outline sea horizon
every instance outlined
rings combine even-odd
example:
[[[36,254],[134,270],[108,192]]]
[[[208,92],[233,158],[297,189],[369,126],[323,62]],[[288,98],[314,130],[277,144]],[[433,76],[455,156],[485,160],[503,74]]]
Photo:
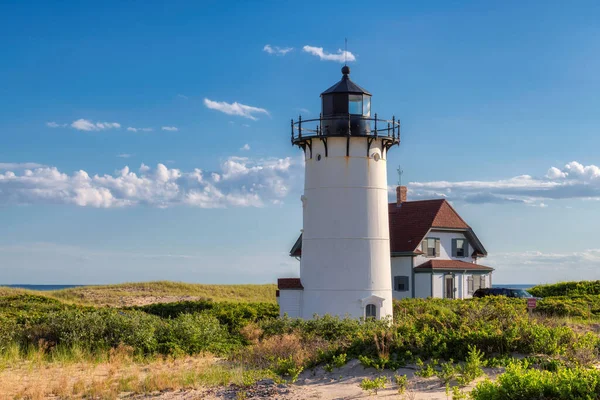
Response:
[[[24,289],[36,291],[50,291],[90,286],[95,286],[99,285],[99,284],[0,284],[0,287],[6,287],[20,289]],[[517,289],[527,289],[540,284],[519,284],[499,283],[497,284],[492,284],[492,287],[503,287]],[[105,284],[100,284],[100,285],[101,286]]]

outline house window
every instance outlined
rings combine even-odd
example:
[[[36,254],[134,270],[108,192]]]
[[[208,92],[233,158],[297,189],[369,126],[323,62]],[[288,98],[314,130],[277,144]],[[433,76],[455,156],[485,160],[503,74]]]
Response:
[[[480,275],[480,287],[482,288],[486,288],[486,286],[485,275]]]
[[[468,276],[467,279],[467,292],[470,296],[471,295],[474,293],[474,280],[473,276]]]
[[[366,306],[365,313],[365,317],[368,318],[376,318],[377,316],[377,310],[375,305],[373,304],[369,304]]]
[[[409,291],[409,277],[407,276],[395,276],[394,279],[394,289],[395,291],[404,292]]]
[[[435,257],[439,257],[440,253],[440,239],[438,238],[426,238],[422,243],[422,250],[426,257],[434,258]]]
[[[467,257],[468,250],[467,249],[468,244],[466,240],[464,239],[453,239],[452,242],[453,257],[462,258]]]

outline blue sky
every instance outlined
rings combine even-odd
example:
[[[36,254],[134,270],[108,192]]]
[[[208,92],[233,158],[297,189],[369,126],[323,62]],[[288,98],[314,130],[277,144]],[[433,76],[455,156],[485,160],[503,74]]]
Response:
[[[340,51],[347,36],[353,80],[373,93],[373,112],[402,119],[402,145],[389,153],[389,186],[396,184],[395,168],[401,164],[413,199],[445,196],[475,230],[491,254],[484,263],[496,267],[495,282],[533,283],[572,279],[600,279],[600,244],[595,237],[600,216],[599,115],[600,99],[600,5],[596,2],[378,2],[365,6],[364,2],[154,2],[22,2],[0,3],[0,283],[101,283],[163,279],[210,283],[274,282],[277,277],[298,274],[298,263],[286,255],[301,227],[300,197],[303,181],[300,151],[289,144],[289,121],[301,113],[306,118],[319,116],[319,94],[340,79]]]

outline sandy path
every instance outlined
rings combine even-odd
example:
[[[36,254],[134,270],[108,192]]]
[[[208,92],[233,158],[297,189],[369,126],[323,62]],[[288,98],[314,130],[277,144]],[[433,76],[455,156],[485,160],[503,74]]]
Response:
[[[366,369],[356,360],[352,360],[343,367],[330,373],[326,372],[321,367],[314,370],[303,372],[295,385],[278,385],[272,384],[273,390],[263,389],[264,395],[259,389],[255,392],[249,392],[247,398],[292,400],[313,399],[326,400],[345,399],[390,398],[412,400],[434,399],[445,400],[451,399],[453,395],[447,396],[445,386],[437,377],[423,378],[414,375],[415,368],[404,368],[395,372],[389,371],[379,372],[371,368]],[[388,377],[389,381],[385,389],[379,390],[377,396],[370,394],[359,387],[360,382],[367,377],[371,379],[383,375]],[[230,388],[205,392],[196,397],[209,400],[226,399],[235,399],[236,391]],[[409,381],[409,387],[403,395],[399,395],[397,387],[394,383],[394,374],[406,375]],[[498,369],[485,369],[486,375],[493,380],[502,371]],[[181,397],[161,397],[161,400],[190,399],[189,393],[180,393]],[[476,381],[461,390],[468,392],[475,386]],[[456,385],[456,381],[451,384]]]

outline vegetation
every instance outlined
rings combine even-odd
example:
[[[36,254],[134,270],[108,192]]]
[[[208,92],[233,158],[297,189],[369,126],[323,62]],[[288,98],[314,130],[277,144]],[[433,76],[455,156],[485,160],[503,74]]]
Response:
[[[539,297],[573,296],[594,295],[600,295],[600,280],[596,281],[581,281],[563,282],[555,284],[541,285],[536,286],[527,290],[533,295]]]
[[[359,359],[364,367],[395,370],[407,364],[418,364],[417,376],[436,377],[456,399],[466,395],[457,385],[464,386],[481,377],[485,366],[506,366],[506,372],[495,382],[480,382],[473,393],[475,399],[540,398],[596,398],[600,393],[600,375],[589,367],[597,362],[600,339],[588,321],[596,321],[596,310],[600,308],[600,296],[591,293],[556,297],[544,296],[532,318],[528,313],[523,299],[492,297],[462,301],[435,299],[408,299],[394,302],[395,321],[362,321],[325,317],[307,321],[278,317],[278,307],[272,302],[220,302],[204,299],[155,304],[102,307],[90,305],[88,301],[72,301],[70,296],[40,295],[31,291],[3,290],[0,300],[0,369],[14,369],[20,363],[47,364],[84,362],[109,368],[125,363],[133,371],[130,376],[122,372],[101,383],[92,394],[93,379],[80,383],[69,381],[69,390],[79,396],[100,397],[112,390],[146,393],[153,388],[178,388],[199,385],[236,383],[241,387],[250,385],[263,376],[294,382],[305,369],[322,366],[328,371],[343,367],[349,359]],[[199,366],[191,372],[165,365],[179,365],[179,360],[211,359],[209,353],[227,360],[222,363]],[[386,385],[387,377],[385,381],[365,380],[360,387],[373,392]],[[398,375],[395,380],[399,391],[405,391],[408,385],[406,378]],[[536,355],[518,363],[512,359],[513,353]],[[142,372],[142,365],[155,365],[160,371],[155,374]],[[45,394],[52,393],[53,388],[46,388]]]
[[[500,375],[496,382],[487,381],[479,383],[471,394],[474,400],[501,400],[524,399],[553,399],[557,400],[568,399],[595,399],[600,397],[600,371],[593,369],[587,369],[579,367],[569,368],[560,368],[553,372],[537,369],[526,361],[511,363],[504,374]]]
[[[372,379],[368,378],[364,378],[361,382],[359,386],[364,390],[368,392],[377,395],[379,389],[384,389],[387,382],[387,377],[383,376],[381,376]]]
[[[210,285],[163,281],[156,282],[128,283],[115,285],[93,286],[78,287],[50,292],[49,295],[58,299],[84,304],[119,306],[123,306],[163,302],[171,302],[179,300],[196,300],[200,299],[218,301],[243,302],[258,302],[275,303],[275,297],[276,285],[271,284],[259,285]]]

